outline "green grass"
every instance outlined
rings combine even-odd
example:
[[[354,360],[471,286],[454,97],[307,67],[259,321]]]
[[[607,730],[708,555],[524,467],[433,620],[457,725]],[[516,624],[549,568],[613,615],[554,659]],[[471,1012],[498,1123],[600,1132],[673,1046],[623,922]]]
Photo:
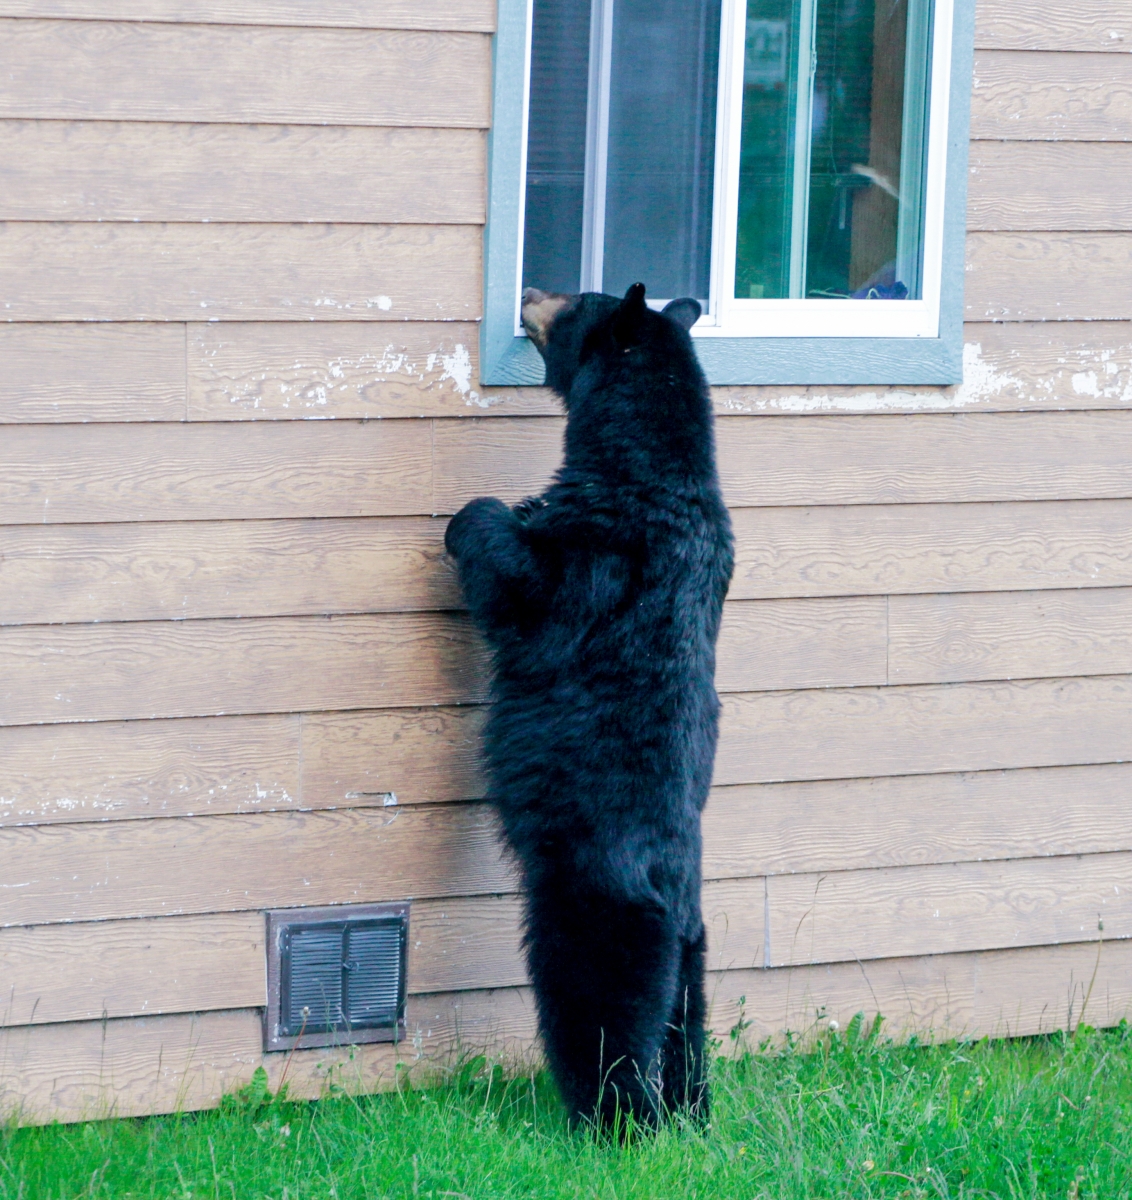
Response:
[[[365,1097],[333,1096],[316,1103],[290,1103],[251,1088],[209,1113],[0,1131],[0,1200],[71,1200],[76,1197],[217,1200],[381,1200],[386,1197],[469,1198],[711,1198],[715,1200],[900,1197],[989,1197],[1117,1200],[1132,1193],[1132,1028],[1001,1042],[896,1045],[855,1025],[809,1046],[718,1060],[713,1067],[714,1115],[707,1135],[677,1127],[620,1147],[583,1134],[568,1134],[552,1087],[544,1076],[511,1078],[473,1058],[443,1086]]]

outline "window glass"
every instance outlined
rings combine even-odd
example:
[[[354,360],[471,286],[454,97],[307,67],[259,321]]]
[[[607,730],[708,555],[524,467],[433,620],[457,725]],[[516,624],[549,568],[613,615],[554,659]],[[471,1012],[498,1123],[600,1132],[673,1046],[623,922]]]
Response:
[[[523,271],[524,282],[552,291],[575,294],[579,289],[585,184],[587,109],[589,68],[590,0],[561,0],[557,3],[539,2],[534,5],[531,49]]]
[[[638,280],[646,280],[654,297],[709,297],[720,5],[719,0],[617,0],[613,6],[611,70],[603,258],[600,289],[619,295]]]
[[[522,283],[556,291],[601,290],[618,293],[642,279],[655,299],[694,295],[708,308],[717,290],[729,289],[720,303],[758,299],[919,299],[921,294],[931,0],[690,0],[533,0]],[[720,109],[721,47],[743,70]],[[720,112],[731,113],[742,129],[716,143]],[[713,229],[713,211],[727,210],[728,230]]]
[[[692,295],[708,300],[710,276],[720,18],[719,0],[536,0],[533,17],[528,132],[523,281],[552,291],[605,290],[619,293],[639,279],[646,279],[653,297]]]
[[[748,0],[735,285],[736,298],[917,298],[920,294],[921,228],[928,32],[927,3],[916,0]]]

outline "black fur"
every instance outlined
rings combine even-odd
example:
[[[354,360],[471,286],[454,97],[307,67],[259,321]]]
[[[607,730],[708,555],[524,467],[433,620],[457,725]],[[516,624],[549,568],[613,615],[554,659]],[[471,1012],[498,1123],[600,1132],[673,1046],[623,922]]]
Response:
[[[526,900],[525,945],[545,1050],[573,1121],[592,1117],[609,1127],[620,1109],[648,1126],[676,1108],[706,1119],[707,1093],[704,1077],[705,941],[701,910],[701,814],[708,792],[716,744],[718,702],[713,683],[715,642],[733,561],[730,525],[716,476],[710,395],[686,330],[700,312],[694,301],[676,301],[669,316],[648,310],[641,284],[622,300],[597,293],[575,297],[551,324],[544,350],[548,382],[564,400],[567,414],[564,463],[548,491],[511,509],[495,498],[474,499],[451,520],[446,535],[470,610],[494,650],[493,702],[485,738],[491,793],[521,871]]]

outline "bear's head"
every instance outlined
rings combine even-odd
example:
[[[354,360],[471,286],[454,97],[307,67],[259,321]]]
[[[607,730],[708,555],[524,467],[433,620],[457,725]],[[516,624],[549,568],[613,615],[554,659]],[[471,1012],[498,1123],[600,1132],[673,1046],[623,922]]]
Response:
[[[521,308],[521,323],[546,363],[546,384],[566,399],[578,371],[595,356],[610,357],[614,360],[634,350],[670,352],[677,347],[691,354],[688,331],[702,313],[701,305],[691,297],[670,301],[661,312],[652,311],[645,302],[645,285],[638,283],[631,286],[622,299],[598,292],[573,295],[550,293],[531,287],[524,289]]]

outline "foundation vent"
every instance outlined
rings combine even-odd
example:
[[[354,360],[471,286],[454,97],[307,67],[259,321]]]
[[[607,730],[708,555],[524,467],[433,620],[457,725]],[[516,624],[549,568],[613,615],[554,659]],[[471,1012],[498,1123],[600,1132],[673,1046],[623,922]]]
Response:
[[[265,1050],[398,1040],[404,1035],[409,903],[385,904],[267,912],[268,1004],[265,1014]]]

